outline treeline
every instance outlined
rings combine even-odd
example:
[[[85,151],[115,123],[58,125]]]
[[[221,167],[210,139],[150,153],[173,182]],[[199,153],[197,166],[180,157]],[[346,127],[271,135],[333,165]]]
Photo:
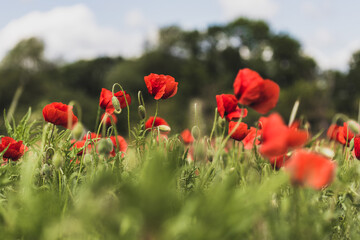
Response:
[[[241,18],[224,25],[213,25],[202,31],[195,30],[189,31],[176,26],[165,27],[160,30],[158,43],[154,46],[145,42],[144,54],[139,58],[131,59],[103,57],[91,60],[82,60],[68,64],[61,64],[48,61],[44,57],[44,43],[36,38],[25,39],[16,45],[0,63],[0,108],[9,111],[16,109],[14,116],[21,115],[29,106],[33,106],[34,116],[40,118],[42,107],[49,102],[60,101],[67,103],[74,99],[77,105],[81,106],[82,121],[87,128],[94,129],[98,108],[99,95],[102,87],[110,89],[114,83],[120,83],[132,97],[131,116],[133,120],[137,120],[137,92],[141,90],[147,104],[147,116],[154,115],[154,102],[147,92],[143,77],[151,73],[166,74],[173,76],[179,84],[178,94],[161,105],[159,114],[168,120],[175,131],[194,125],[194,102],[197,107],[197,116],[203,116],[201,120],[206,128],[210,128],[216,104],[215,94],[232,93],[232,85],[239,68],[252,68],[263,76],[276,82],[281,86],[281,93],[278,105],[274,110],[280,112],[284,118],[288,117],[297,98],[301,100],[299,114],[310,122],[313,130],[317,130],[328,125],[331,117],[338,111],[357,118],[360,95],[360,59],[360,52],[355,53],[350,61],[348,72],[329,71],[323,72],[319,69],[314,59],[303,54],[300,42],[287,34],[274,32],[266,22]],[[120,114],[118,125],[120,130],[126,132],[125,114]],[[246,122],[251,124],[260,116],[251,110]]]

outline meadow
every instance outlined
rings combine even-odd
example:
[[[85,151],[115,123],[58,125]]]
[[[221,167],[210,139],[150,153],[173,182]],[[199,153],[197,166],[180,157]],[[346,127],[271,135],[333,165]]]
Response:
[[[360,167],[357,159],[360,155],[360,128],[357,121],[340,114],[334,116],[331,127],[315,133],[309,132],[310,125],[305,119],[295,117],[302,102],[295,102],[288,125],[284,123],[283,116],[271,111],[278,103],[280,88],[275,82],[263,78],[255,71],[248,69],[240,69],[233,85],[233,94],[223,94],[214,96],[217,106],[214,113],[211,132],[205,132],[198,126],[200,115],[195,112],[193,125],[179,133],[173,132],[165,116],[158,116],[158,109],[165,105],[168,98],[181,94],[181,83],[168,75],[151,74],[143,78],[148,92],[126,93],[126,87],[116,83],[111,90],[103,88],[99,96],[99,104],[96,124],[94,130],[86,130],[81,123],[81,117],[86,117],[77,102],[66,104],[55,101],[43,107],[43,119],[31,120],[31,110],[20,120],[8,119],[4,110],[4,119],[7,132],[2,135],[0,147],[2,160],[0,171],[0,239],[9,239],[177,239],[358,239],[359,233],[360,216],[358,210],[360,206]],[[127,126],[128,134],[120,136],[116,128],[117,114],[126,114],[128,121],[120,123]],[[136,125],[130,125],[129,105],[138,105],[138,121]],[[152,96],[156,102],[156,111],[150,114],[146,109],[145,94]],[[255,111],[263,115],[256,123],[247,122],[246,116],[249,111]]]

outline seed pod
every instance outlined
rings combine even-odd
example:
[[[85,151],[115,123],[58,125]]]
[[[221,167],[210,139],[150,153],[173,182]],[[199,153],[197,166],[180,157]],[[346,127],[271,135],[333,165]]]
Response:
[[[117,114],[120,114],[121,112],[120,102],[119,101],[117,97],[113,96],[112,99],[112,103],[115,109],[115,111],[113,111]]]
[[[143,105],[139,105],[138,108],[138,113],[141,120],[145,119],[146,117],[146,110],[144,106]]]
[[[40,172],[42,176],[43,175],[45,177],[49,177],[51,174],[51,167],[47,164],[45,163],[42,167]]]
[[[90,165],[92,163],[93,159],[91,154],[87,153],[84,155],[84,164],[86,165]]]

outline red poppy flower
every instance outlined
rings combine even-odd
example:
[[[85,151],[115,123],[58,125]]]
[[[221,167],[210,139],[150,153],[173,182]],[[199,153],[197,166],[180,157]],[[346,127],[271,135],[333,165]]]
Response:
[[[238,102],[238,101],[234,95],[230,94],[222,94],[220,95],[216,95],[217,107],[219,113],[222,118],[225,116],[228,121],[234,120],[248,116],[247,115],[247,109],[241,109],[237,106]]]
[[[177,90],[178,82],[175,82],[175,79],[171,76],[167,75],[157,74],[152,73],[149,75],[144,77],[144,80],[147,87],[149,93],[153,96],[155,100],[164,99],[166,99],[174,96],[177,92]]]
[[[78,152],[77,155],[80,156],[83,154],[84,148],[86,141],[87,140],[79,140],[81,141],[72,140],[71,143],[74,143],[73,148],[75,148],[79,150],[81,149],[82,150]],[[87,141],[87,146],[85,152],[90,152],[92,147],[92,145],[88,142]]]
[[[360,160],[360,136],[359,138],[358,136],[354,138],[354,152],[357,159]]]
[[[97,134],[97,133],[92,132],[89,134],[84,135],[83,139],[81,140],[90,140],[97,141],[101,139],[101,134]]]
[[[3,157],[4,158],[12,159],[14,161],[18,160],[24,153],[27,149],[24,144],[23,146],[23,141],[17,141],[10,137],[2,137],[1,140],[0,148],[0,152],[3,152],[7,147],[7,149],[4,154]]]
[[[193,143],[194,139],[189,129],[185,129],[180,135],[182,139],[185,144],[189,144]]]
[[[109,114],[112,114],[113,113],[115,109],[112,103],[112,99],[113,95],[111,91],[104,88],[102,88],[102,91],[101,91],[99,104],[101,108],[106,110]],[[119,100],[120,106],[122,109],[127,107],[126,102],[127,100],[127,104],[130,105],[131,103],[131,99],[130,95],[125,92],[127,91],[124,91],[126,97],[126,100],[125,99],[123,92],[123,91],[121,91],[114,93],[114,95]]]
[[[265,114],[276,106],[279,96],[280,89],[278,85],[274,82],[270,80],[265,80],[256,72],[247,68],[246,68],[239,71],[237,75],[233,85],[234,89],[234,93],[237,98],[241,104],[246,105],[252,108],[261,114]]]
[[[290,173],[292,182],[295,184],[304,185],[311,187],[315,189],[320,189],[330,184],[333,179],[335,172],[336,164],[329,159],[322,155],[315,153],[310,152],[303,150],[297,150],[292,156],[285,164],[285,169]]]
[[[355,134],[348,128],[347,123],[344,123],[343,126],[339,126],[335,124],[332,124],[329,128],[327,132],[327,136],[332,140],[336,140],[337,141],[343,145],[345,145],[349,146],[351,139],[355,137]]]
[[[105,124],[106,126],[110,126],[112,125],[111,120],[112,120],[115,125],[117,122],[117,117],[113,114],[104,113],[101,117],[102,121],[104,120],[105,114],[106,114]]]
[[[233,139],[238,140],[236,141],[241,141],[246,137],[249,132],[247,124],[246,124],[242,122],[241,121],[235,131],[230,137]],[[231,121],[230,123],[229,121],[229,127],[228,134],[232,134],[231,133],[238,123],[238,122]]]
[[[275,169],[279,170],[286,162],[286,161],[291,157],[286,154],[284,154],[282,155],[269,158],[269,161],[273,168],[274,166],[275,168]]]
[[[262,130],[254,128],[255,127],[250,127],[250,131],[249,129],[247,136],[242,140],[245,149],[252,149],[254,146],[254,144],[257,145],[261,144],[260,143],[259,137],[261,136]]]
[[[128,146],[125,140],[122,136],[118,135],[117,137],[113,136],[110,137],[110,139],[112,142],[114,147],[112,151],[110,152],[110,156],[114,157],[116,154],[116,149],[121,152],[123,152],[121,156],[123,157],[125,152],[127,151]]]
[[[162,118],[158,117],[156,117],[155,122],[154,120],[154,116],[151,116],[145,123],[145,129],[151,129],[153,125],[154,128],[159,127],[161,128],[159,129],[165,132],[169,132],[170,131],[170,127],[168,123]],[[154,124],[152,123],[154,122]]]
[[[261,154],[269,158],[279,156],[287,153],[290,147],[291,148],[301,147],[307,140],[309,136],[307,131],[295,129],[296,128],[288,128],[284,123],[280,115],[276,113],[269,116],[264,122],[262,129],[262,139],[261,137],[262,144],[260,148]]]
[[[43,116],[45,120],[45,121],[55,124],[53,125],[58,125],[62,126],[66,128],[71,128],[78,122],[78,118],[74,115],[72,110],[72,106],[67,105],[60,102],[55,102],[45,106],[43,109]],[[71,123],[68,121],[71,120]],[[69,116],[70,113],[70,118]]]

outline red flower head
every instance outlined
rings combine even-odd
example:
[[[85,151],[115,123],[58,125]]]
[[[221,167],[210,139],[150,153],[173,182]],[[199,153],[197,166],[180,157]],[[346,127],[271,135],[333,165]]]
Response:
[[[4,158],[8,158],[13,160],[15,161],[19,159],[24,153],[27,148],[22,143],[24,142],[20,141],[17,142],[17,141],[10,137],[2,137],[1,140],[0,148],[0,152],[3,152],[7,147],[7,149],[3,156]]]
[[[219,114],[223,119],[225,115],[228,121],[234,120],[248,116],[247,115],[247,109],[241,109],[237,106],[238,102],[238,101],[234,95],[230,94],[223,94],[219,95],[216,95],[217,106]]]
[[[354,138],[354,152],[357,159],[360,160],[360,137],[358,136]]]
[[[161,128],[159,129],[165,132],[169,132],[171,130],[169,124],[162,118],[158,117],[157,116],[154,122],[154,120],[154,116],[151,116],[145,123],[145,129],[151,129],[152,127],[153,126],[154,128],[159,127]],[[154,125],[153,125],[153,121],[154,123]]]
[[[235,131],[230,137],[233,139],[238,140],[236,141],[241,141],[246,137],[249,132],[247,124],[241,122],[238,127],[237,127]],[[229,127],[228,134],[232,134],[231,133],[238,123],[236,122],[231,121],[230,123],[229,121]]]
[[[272,167],[276,167],[274,168],[278,170],[286,163],[286,161],[291,157],[286,154],[284,154],[279,156],[273,157],[272,156],[269,160],[269,161],[272,166]]]
[[[303,130],[299,130],[295,128],[288,128],[284,123],[280,115],[276,113],[270,115],[267,119],[262,121],[264,123],[262,129],[262,144],[260,150],[261,154],[269,158],[279,156],[287,153],[288,149],[291,148],[301,147],[307,140],[309,136],[307,132]]]
[[[189,129],[185,129],[180,135],[182,140],[185,144],[189,144],[193,143],[194,139]]]
[[[105,113],[101,116],[102,122],[105,116],[105,114],[106,114],[105,125],[107,126],[111,126],[111,118],[115,125],[117,122],[117,117],[113,114],[112,114]]]
[[[96,141],[100,140],[101,136],[101,134],[97,134],[92,132],[90,134],[86,134],[83,138],[82,140],[91,140]]]
[[[311,187],[315,189],[320,189],[326,186],[331,183],[335,174],[335,170],[336,166],[334,162],[322,155],[315,153],[310,152],[303,150],[297,150],[292,156],[285,164],[285,169],[290,173],[292,182],[295,184],[304,185]]]
[[[113,96],[111,91],[104,88],[102,88],[102,91],[101,91],[99,104],[101,108],[107,110],[105,111],[111,114],[113,113],[115,109],[112,103],[112,98]],[[119,100],[120,106],[122,109],[127,107],[126,102],[127,100],[128,105],[132,104],[131,103],[131,99],[130,95],[125,92],[127,91],[124,91],[126,98],[126,101],[123,93],[123,91],[118,91],[120,92],[117,92],[113,95]]]
[[[148,91],[154,98],[156,100],[162,99],[166,99],[174,96],[177,92],[177,90],[178,82],[175,82],[175,80],[172,76],[166,75],[160,75],[152,73],[149,75],[144,77],[144,80],[147,87]]]
[[[128,146],[125,140],[122,136],[118,135],[117,137],[113,136],[110,137],[110,139],[112,142],[114,147],[112,151],[110,152],[110,156],[114,157],[116,154],[116,149],[120,151],[121,152],[123,152],[121,156],[123,157],[125,152],[127,151]]]
[[[83,154],[84,148],[86,141],[87,140],[81,140],[79,141],[73,140],[70,142],[74,143],[73,148],[75,148],[79,150],[81,149],[82,150],[78,152],[77,155],[80,156]],[[87,146],[85,150],[85,152],[90,152],[92,147],[92,145],[88,142],[87,141]]]
[[[45,121],[55,124],[53,125],[58,125],[62,126],[66,128],[71,128],[78,122],[78,118],[74,115],[72,110],[72,106],[67,105],[60,102],[55,102],[45,106],[43,109],[43,116],[45,120]],[[68,121],[71,120],[71,123]]]
[[[335,124],[332,124],[329,128],[327,132],[327,135],[329,139],[338,141],[340,143],[343,145],[345,145],[349,146],[351,139],[355,137],[355,134],[347,127],[347,123],[344,123],[343,126],[339,126]]]
[[[265,114],[276,106],[279,96],[280,89],[278,85],[274,82],[270,80],[265,80],[256,72],[246,68],[239,71],[233,84],[235,96],[238,98],[240,103],[248,106],[252,108],[261,114]]]
[[[247,136],[242,140],[245,149],[252,149],[254,146],[254,144],[257,145],[261,144],[260,143],[259,137],[261,136],[262,130],[254,128],[255,127],[250,127],[250,131],[249,129]]]

